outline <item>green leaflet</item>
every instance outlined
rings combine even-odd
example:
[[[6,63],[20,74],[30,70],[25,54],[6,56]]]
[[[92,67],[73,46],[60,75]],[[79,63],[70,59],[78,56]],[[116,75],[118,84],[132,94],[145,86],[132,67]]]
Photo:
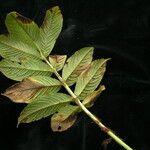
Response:
[[[82,100],[88,95],[94,91],[100,83],[100,82],[102,79],[106,69],[106,62],[110,59],[101,59],[93,61],[90,68],[82,73],[78,78],[75,89],[75,92],[74,93],[78,96],[80,100]]]
[[[87,69],[92,60],[93,50],[95,48],[91,47],[87,47],[83,48],[73,54],[67,61],[67,62],[64,67],[62,73],[62,78],[66,81],[68,85],[72,85],[76,82],[77,78],[81,73],[82,72]]]
[[[51,127],[53,131],[60,131],[58,132],[64,131],[71,127],[74,123],[75,122],[77,117],[76,118],[76,113],[80,110],[79,106],[74,106],[69,104],[67,105],[66,106],[59,109],[58,113],[54,114],[51,118]]]
[[[43,24],[40,29],[40,37],[39,41],[40,45],[40,48],[43,53],[44,56],[47,57],[49,55],[53,48],[57,38],[58,38],[58,37],[60,33],[62,28],[63,20],[61,12],[58,6],[57,6],[55,7],[54,7],[46,11],[46,13]]]
[[[30,76],[42,75],[49,76],[51,75],[52,71],[49,66],[45,63],[39,60],[33,60],[29,62],[21,63],[21,64],[16,62],[10,61],[6,59],[3,59],[0,63],[0,70],[4,75],[13,80],[20,81]]]
[[[28,61],[32,59],[38,60],[36,59],[41,59],[41,57],[38,51],[33,48],[29,45],[21,41],[17,40],[16,40],[11,36],[7,36],[7,37],[3,35],[0,35],[0,55],[4,58],[6,58],[13,61],[21,62]]]
[[[36,23],[28,18],[25,17],[21,15],[16,12],[12,12],[10,13],[6,16],[6,20],[5,23],[8,31],[13,37],[16,41],[20,40],[25,43],[29,45],[34,49],[37,50],[36,42],[38,39],[40,32],[40,31]]]
[[[39,96],[43,95],[47,95],[51,93],[58,92],[61,86],[61,83],[57,80],[53,78],[46,76],[33,76],[26,79],[25,79],[21,82],[15,84],[8,88],[4,94],[2,95],[6,96],[12,100],[13,102],[18,103],[28,103],[32,101],[38,97]]]
[[[30,123],[30,122],[38,120],[42,118],[47,117],[53,114],[59,110],[61,108],[65,106],[70,102],[72,101],[72,97],[71,97],[68,95],[60,93],[53,93],[47,96],[40,96],[34,101],[28,104],[21,113],[19,118],[18,119],[18,124],[23,123]]]

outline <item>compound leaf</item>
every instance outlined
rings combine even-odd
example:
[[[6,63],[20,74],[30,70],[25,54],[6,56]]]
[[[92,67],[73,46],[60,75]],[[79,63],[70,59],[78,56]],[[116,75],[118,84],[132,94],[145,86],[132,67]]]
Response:
[[[22,64],[15,62],[5,59],[3,59],[0,63],[0,70],[4,75],[13,80],[20,81],[30,76],[42,75],[49,76],[51,75],[52,71],[49,66],[45,63],[39,60],[32,60],[28,62],[20,63]]]
[[[64,67],[62,73],[62,78],[66,81],[68,85],[72,85],[76,82],[77,78],[81,73],[82,72],[88,67],[92,60],[93,50],[95,48],[91,47],[85,47],[81,49],[73,54],[67,61],[67,62]]]
[[[45,16],[44,21],[40,29],[40,38],[39,42],[40,44],[40,48],[44,56],[47,57],[50,53],[51,52],[60,33],[62,28],[63,20],[61,12],[58,6],[54,7],[46,11],[46,15]]]
[[[39,95],[45,95],[53,92],[53,93],[58,91],[60,89],[61,83],[57,80],[53,78],[45,76],[33,76],[26,79],[25,79],[21,82],[15,84],[7,89],[5,93],[3,95],[8,97],[9,98],[14,102],[19,103],[28,103],[32,101]]]
[[[21,113],[19,118],[18,119],[18,124],[23,123],[30,123],[30,122],[38,120],[42,118],[47,117],[55,113],[61,108],[65,106],[70,102],[72,101],[72,97],[71,97],[68,95],[60,93],[51,93],[50,95],[44,96],[40,96],[36,98],[37,99],[27,105]]]
[[[103,59],[97,60],[92,62],[94,47],[85,47],[74,53],[65,63],[67,56],[65,55],[49,55],[53,48],[60,33],[62,28],[63,20],[61,12],[58,6],[56,6],[46,11],[46,14],[42,26],[39,28],[37,24],[33,21],[21,15],[16,12],[12,12],[7,15],[5,23],[9,33],[7,36],[3,35],[0,35],[0,55],[4,58],[0,62],[0,70],[3,74],[9,78],[20,82],[15,84],[7,89],[4,95],[10,98],[13,102],[20,103],[29,103],[23,110],[20,115],[18,119],[18,124],[23,123],[27,123],[38,120],[42,118],[47,117],[53,114],[51,121],[51,126],[53,131],[58,131],[60,132],[66,130],[72,126],[76,120],[78,112],[82,111],[80,107],[76,105],[71,105],[72,100],[73,102],[73,97],[62,93],[57,93],[62,86],[61,82],[51,77],[50,77],[54,70],[56,75],[61,81],[65,81],[68,85],[69,86],[73,85],[76,81],[75,92],[74,92],[86,107],[91,107],[96,99],[104,89],[104,86],[100,86],[95,92],[95,90],[101,81],[104,74],[105,70],[106,63],[108,59]],[[55,69],[59,71],[62,69],[62,76],[63,80],[61,80]],[[49,58],[49,62],[45,59]]]
[[[106,63],[108,59],[101,59],[93,61],[89,69],[85,71],[79,76],[76,84],[75,91],[74,93],[78,96],[80,100],[82,100],[88,95],[94,91],[97,87],[102,79],[106,69]]]

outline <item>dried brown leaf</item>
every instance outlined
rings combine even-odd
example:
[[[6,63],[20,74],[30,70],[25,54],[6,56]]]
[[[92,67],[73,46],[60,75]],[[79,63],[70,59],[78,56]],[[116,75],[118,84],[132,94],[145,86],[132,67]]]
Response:
[[[28,103],[31,98],[35,95],[38,90],[42,87],[41,84],[34,82],[29,79],[24,79],[23,81],[15,84],[8,88],[5,92],[6,93],[1,94],[9,98],[14,102],[19,103]]]
[[[80,110],[79,106],[76,106],[68,104],[69,105],[67,105],[59,110],[58,113],[54,114],[51,118],[51,127],[53,131],[61,132],[66,130],[72,126],[75,122],[77,117],[76,115],[79,111]]]
[[[14,102],[19,103],[27,103],[31,102],[34,97],[39,95],[51,93],[49,92],[57,92],[61,86],[59,81],[55,79],[49,77],[43,76],[33,76],[35,77],[30,77],[20,82],[15,84],[7,89],[5,93],[1,94],[9,98]]]
[[[77,118],[77,116],[75,115],[70,116],[66,119],[65,120],[63,114],[58,114],[60,115],[54,115],[57,117],[53,117],[53,121],[51,121],[51,127],[53,131],[57,132],[61,132],[66,130],[72,126],[75,122]]]

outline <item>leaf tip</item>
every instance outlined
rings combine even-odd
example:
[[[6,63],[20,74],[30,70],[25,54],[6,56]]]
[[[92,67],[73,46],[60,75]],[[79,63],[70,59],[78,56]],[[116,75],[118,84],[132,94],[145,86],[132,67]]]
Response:
[[[31,23],[32,21],[32,20],[26,17],[25,17],[17,12],[15,11],[8,13],[6,17],[6,21],[10,18],[8,17],[12,17],[12,18],[17,20],[25,24]]]
[[[61,12],[60,7],[59,6],[55,6],[51,8],[52,11],[57,12]]]
[[[16,19],[25,24],[29,24],[33,21],[32,20],[26,17],[25,17],[20,14],[16,12]]]
[[[59,6],[55,6],[50,8],[46,11],[46,13],[50,13],[61,14],[61,11]]]
[[[102,91],[106,90],[106,88],[103,84],[102,86],[101,84],[100,89]]]
[[[18,122],[16,127],[19,128],[20,123]]]
[[[109,61],[113,58],[107,58],[106,61]]]

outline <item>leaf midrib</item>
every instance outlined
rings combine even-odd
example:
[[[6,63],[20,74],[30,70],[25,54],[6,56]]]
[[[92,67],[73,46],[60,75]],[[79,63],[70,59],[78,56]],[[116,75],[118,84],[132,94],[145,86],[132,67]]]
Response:
[[[39,87],[35,87],[29,88],[22,90],[17,90],[17,92],[22,92],[23,91],[24,92],[25,91],[37,89],[37,90],[40,89],[50,87],[56,87],[61,85],[51,85],[47,86],[49,85],[43,86],[45,85],[40,85]],[[12,92],[11,91],[11,93],[12,93]]]
[[[48,27],[48,28],[46,27],[47,29],[51,31],[51,27],[53,27],[53,24],[54,24],[54,14],[51,12],[50,16],[51,15],[51,19],[49,19],[50,20],[50,27]],[[42,31],[44,31],[44,34],[46,34],[45,31],[41,26]],[[46,36],[48,39],[49,35],[47,34],[47,36]],[[45,22],[45,26],[46,26],[46,22]],[[47,18],[46,18],[46,21],[47,21]],[[47,43],[46,40],[45,43]],[[52,32],[50,32],[51,34]],[[46,16],[47,17],[47,16]]]
[[[34,70],[30,68],[26,68],[24,65],[23,67],[17,66],[18,67],[14,66],[16,67],[12,66],[2,66],[4,68],[11,68],[20,69],[32,71],[37,71],[44,72],[48,72],[52,73],[51,70],[38,70],[40,69]],[[1,65],[0,67],[1,68]]]

